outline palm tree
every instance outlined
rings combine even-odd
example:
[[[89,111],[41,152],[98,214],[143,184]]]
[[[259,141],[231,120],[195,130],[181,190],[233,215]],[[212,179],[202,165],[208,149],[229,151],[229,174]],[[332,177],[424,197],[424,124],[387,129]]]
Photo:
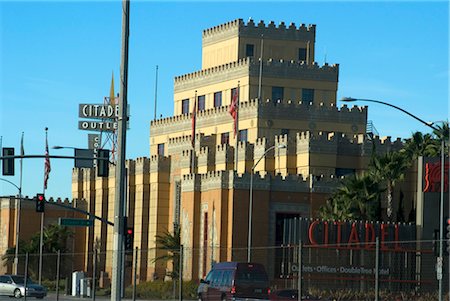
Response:
[[[387,214],[388,218],[391,218],[393,210],[392,202],[393,194],[393,190],[398,181],[402,181],[408,168],[410,167],[410,162],[405,154],[401,152],[389,152],[385,154],[380,156],[375,156],[372,161],[370,166],[369,171],[372,177],[377,181],[384,182],[386,186],[387,202]]]
[[[404,148],[400,151],[405,154],[411,161],[416,159],[420,156],[435,156],[437,150],[439,150],[439,145],[433,138],[432,134],[424,134],[418,131],[412,134],[411,138],[405,139]]]
[[[49,225],[43,229],[43,254],[55,254],[58,250],[62,253],[68,252],[67,243],[68,239],[73,235],[73,232],[65,226],[53,225]],[[21,241],[19,243],[19,254],[23,255],[27,253],[32,254],[39,254],[40,248],[40,232],[33,235],[27,242]],[[44,264],[44,269],[43,274],[49,276],[53,274],[55,269],[56,260],[47,255],[49,261]],[[2,258],[4,265],[12,264],[14,260],[15,246],[8,248]],[[37,264],[38,256],[32,256],[29,258],[30,276],[34,276],[38,273],[32,268],[38,265]],[[63,258],[63,260],[69,260],[69,258]],[[63,267],[68,265],[62,264]]]
[[[320,217],[324,219],[349,220],[361,219],[366,220],[376,220],[378,216],[377,211],[379,206],[381,190],[377,182],[368,174],[361,174],[345,179],[342,184],[331,197],[327,202],[319,211]]]
[[[174,232],[171,234],[168,230],[161,235],[156,235],[156,241],[157,247],[161,249],[166,251],[166,254],[157,257],[153,259],[153,263],[160,260],[167,262],[172,260],[173,266],[172,272],[167,275],[173,279],[177,279],[179,276],[180,254],[181,242],[181,231],[180,227],[174,227]]]

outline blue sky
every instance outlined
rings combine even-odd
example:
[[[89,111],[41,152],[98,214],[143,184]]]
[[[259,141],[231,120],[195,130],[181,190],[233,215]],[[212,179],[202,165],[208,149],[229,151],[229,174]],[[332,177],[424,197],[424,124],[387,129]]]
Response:
[[[157,115],[170,116],[173,112],[173,80],[175,76],[193,72],[201,68],[201,42],[202,30],[239,18],[276,23],[316,24],[316,61],[321,65],[325,62],[340,64],[338,98],[345,96],[383,100],[401,107],[427,121],[447,120],[449,113],[448,87],[449,83],[449,6],[447,1],[429,2],[268,2],[239,2],[190,2],[132,1],[130,16],[130,43],[128,99],[130,107],[130,128],[127,134],[127,158],[149,156],[149,124],[154,115],[155,69],[159,65]],[[15,147],[19,153],[21,132],[25,132],[25,154],[43,154],[45,146],[45,127],[49,127],[48,138],[50,147],[55,145],[87,147],[87,132],[78,130],[78,103],[102,104],[104,95],[108,97],[112,71],[115,76],[115,90],[119,90],[121,31],[121,1],[36,2],[0,1],[0,131],[3,147]],[[405,138],[417,130],[428,132],[427,128],[399,111],[370,104],[369,115],[380,135]],[[71,160],[53,159],[46,197],[71,197]],[[26,159],[24,163],[23,194],[31,196],[43,190],[44,159]],[[0,195],[17,195],[17,188],[0,180]],[[50,150],[51,155],[72,155],[72,150]],[[19,178],[0,176],[18,185]]]

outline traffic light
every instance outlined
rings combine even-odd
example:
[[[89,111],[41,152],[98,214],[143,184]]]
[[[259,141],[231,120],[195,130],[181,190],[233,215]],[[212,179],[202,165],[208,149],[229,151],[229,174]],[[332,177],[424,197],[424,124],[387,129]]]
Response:
[[[108,177],[109,173],[109,150],[99,149],[97,153],[97,176],[100,177]]]
[[[125,251],[132,251],[133,249],[134,234],[134,230],[133,227],[128,227],[126,228],[125,237]]]
[[[44,194],[37,194],[35,198],[36,200],[36,212],[44,212],[45,210],[45,198]]]
[[[14,167],[15,169],[14,162],[14,158],[9,158],[7,159],[2,159],[3,162],[2,167],[2,174],[5,176],[14,176]],[[2,149],[2,156],[14,156],[14,148],[6,148],[6,147]]]

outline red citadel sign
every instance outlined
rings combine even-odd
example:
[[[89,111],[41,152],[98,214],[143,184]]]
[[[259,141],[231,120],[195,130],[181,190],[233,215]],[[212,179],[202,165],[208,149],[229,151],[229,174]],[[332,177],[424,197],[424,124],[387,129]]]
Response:
[[[435,163],[426,163],[425,166],[424,185],[423,192],[441,192],[441,165],[440,161]],[[448,192],[449,178],[448,179],[449,173],[449,163],[447,162],[444,166],[444,192]]]
[[[300,233],[302,242],[307,246],[313,247],[342,249],[365,250],[374,250],[376,247],[375,241],[378,236],[381,251],[403,251],[416,248],[409,243],[415,240],[416,232],[416,227],[414,224],[396,223],[386,223],[359,221],[330,221],[316,220],[304,218],[286,220],[286,232],[285,242],[289,244],[297,244],[299,240],[298,233]]]

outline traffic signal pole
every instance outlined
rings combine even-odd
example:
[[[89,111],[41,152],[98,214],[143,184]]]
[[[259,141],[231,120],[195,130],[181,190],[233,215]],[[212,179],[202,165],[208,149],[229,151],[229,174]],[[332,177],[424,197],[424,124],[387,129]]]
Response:
[[[124,239],[124,222],[125,194],[125,185],[126,181],[125,174],[125,162],[127,115],[127,92],[128,70],[128,56],[129,34],[129,12],[130,4],[129,0],[122,0],[122,42],[121,57],[120,80],[119,108],[118,125],[118,148],[116,169],[115,182],[114,220],[114,238],[113,245],[112,272],[111,295],[111,301],[117,301],[121,300],[122,294],[122,279],[123,261]]]

